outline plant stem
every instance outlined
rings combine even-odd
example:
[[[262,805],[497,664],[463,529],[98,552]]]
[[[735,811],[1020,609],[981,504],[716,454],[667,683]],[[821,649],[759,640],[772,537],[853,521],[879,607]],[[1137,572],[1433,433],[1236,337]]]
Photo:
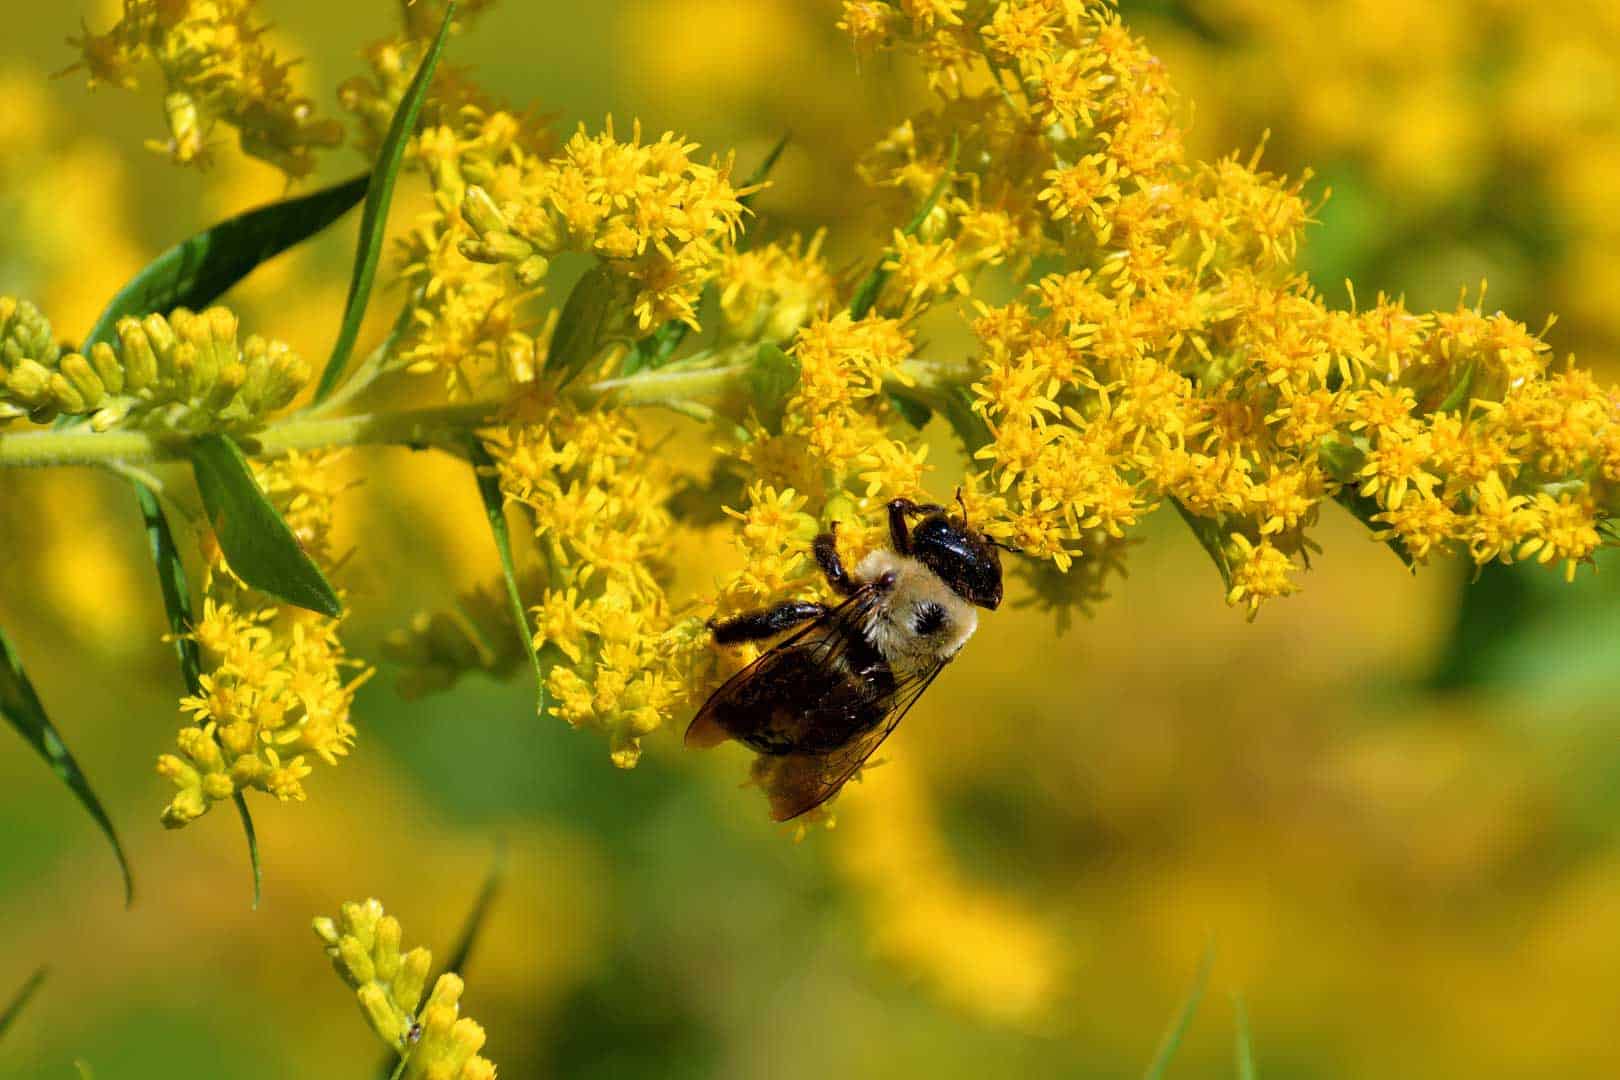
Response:
[[[332,417],[296,412],[256,432],[236,436],[247,454],[257,457],[272,457],[298,450],[382,444],[422,448],[463,443],[468,432],[499,422],[501,402],[485,401],[433,407]],[[79,427],[56,430],[0,434],[0,468],[183,461],[189,459],[189,434],[131,431],[90,432]],[[631,377],[606,380],[568,391],[569,396],[582,405],[604,402],[619,405],[661,405],[723,395],[738,384],[749,368],[742,364],[674,372],[653,371]]]

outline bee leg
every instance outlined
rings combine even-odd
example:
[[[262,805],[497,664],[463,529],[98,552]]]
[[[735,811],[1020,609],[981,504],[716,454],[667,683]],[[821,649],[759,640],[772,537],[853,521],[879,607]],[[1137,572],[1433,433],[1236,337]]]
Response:
[[[912,516],[941,512],[943,508],[936,504],[918,504],[906,498],[896,498],[888,503],[888,508],[892,547],[900,555],[910,555],[912,550],[908,518]]]
[[[813,554],[829,585],[841,595],[850,596],[856,591],[857,585],[847,572],[838,553],[835,538],[836,522],[832,531],[818,535],[813,542]]]
[[[726,620],[708,623],[717,644],[733,644],[770,638],[802,623],[825,615],[828,609],[818,602],[788,601],[771,608],[741,615]]]

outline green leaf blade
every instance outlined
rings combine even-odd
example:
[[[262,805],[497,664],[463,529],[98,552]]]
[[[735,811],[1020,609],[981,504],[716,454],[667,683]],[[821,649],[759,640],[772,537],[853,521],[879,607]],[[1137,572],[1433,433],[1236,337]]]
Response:
[[[33,747],[74,794],[101,829],[112,847],[123,877],[126,907],[132,904],[134,892],[132,873],[123,848],[110,818],[57,730],[51,722],[8,637],[0,630],[0,715]]]
[[[337,594],[257,484],[239,447],[227,434],[209,434],[192,441],[191,461],[203,502],[229,565],[247,584],[284,601],[334,618],[343,611]]]
[[[617,291],[612,272],[599,261],[579,279],[571,290],[560,313],[544,365],[544,370],[553,373],[559,386],[564,386],[580,373],[598,353],[609,321],[618,305]],[[669,330],[670,324],[654,335],[655,339]]]
[[[953,134],[946,166],[939,180],[901,233],[908,237],[914,235],[927,219],[953,180],[959,149],[958,137]],[[849,309],[853,320],[863,319],[870,313],[890,275],[881,262],[872,269],[856,290]]]
[[[200,693],[201,664],[199,647],[191,634],[195,624],[183,561],[157,497],[144,483],[136,479],[133,484],[143,517],[151,555],[159,578],[160,588],[184,683],[188,692],[194,695]],[[243,796],[239,791],[233,796],[247,838],[253,882],[253,908],[257,909],[261,898],[262,875],[255,829]]]
[[[394,114],[369,178],[359,231],[355,261],[339,335],[313,397],[317,403],[325,399],[339,383],[356,343],[375,279],[383,243],[387,217],[407,141],[414,131],[455,14],[456,3],[448,3],[443,22]]]
[[[1212,944],[1205,948],[1199,963],[1193,982],[1176,1015],[1163,1037],[1154,1057],[1144,1074],[1144,1080],[1163,1080],[1171,1061],[1182,1042],[1205,993],[1213,962],[1214,949]]]
[[[358,203],[367,189],[370,174],[364,174],[301,197],[283,200],[230,218],[175,244],[147,264],[116,294],[79,347],[84,351],[97,342],[112,342],[117,321],[123,317],[167,312],[179,307],[201,310],[267,260],[325,229]]]
[[[545,673],[529,631],[527,613],[519,590],[508,525],[504,513],[505,499],[500,487],[495,463],[481,440],[475,439],[469,444],[469,454],[478,488],[484,506],[501,564],[512,617],[524,652],[530,659],[537,683],[537,713],[543,714],[545,709]]]
[[[1346,484],[1334,497],[1334,501],[1346,509],[1362,524],[1371,531],[1377,531],[1386,527],[1384,523],[1375,520],[1376,515],[1384,512],[1376,498],[1362,494],[1352,485]],[[1383,542],[1396,555],[1409,570],[1416,570],[1416,561],[1399,538],[1392,536]]]
[[[17,1018],[41,987],[49,973],[48,967],[42,966],[34,972],[14,996],[0,1015],[0,1036],[4,1035],[15,1022]]]

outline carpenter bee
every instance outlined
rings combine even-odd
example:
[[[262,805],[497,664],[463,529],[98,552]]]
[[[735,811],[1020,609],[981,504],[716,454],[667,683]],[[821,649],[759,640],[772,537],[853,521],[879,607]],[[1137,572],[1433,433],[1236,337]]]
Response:
[[[868,759],[978,627],[977,607],[995,610],[1004,594],[998,545],[967,525],[966,514],[947,514],[944,507],[896,499],[888,505],[892,549],[872,550],[851,573],[842,565],[832,531],[816,537],[812,553],[831,588],[845,599],[835,606],[797,600],[709,624],[717,644],[764,640],[794,631],[719,688],[698,713],[684,736],[687,747],[709,748],[733,737],[760,754],[753,771],[769,798],[773,819],[785,822],[829,800]]]

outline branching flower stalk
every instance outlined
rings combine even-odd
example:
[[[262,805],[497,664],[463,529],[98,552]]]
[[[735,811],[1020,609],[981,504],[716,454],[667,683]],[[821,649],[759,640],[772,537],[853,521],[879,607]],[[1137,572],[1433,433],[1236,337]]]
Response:
[[[1,467],[96,463],[123,467],[185,460],[197,435],[226,431],[247,451],[270,489],[337,494],[311,478],[331,450],[383,443],[463,452],[475,436],[489,451],[501,494],[531,524],[541,564],[518,575],[525,624],[517,636],[501,604],[469,603],[462,618],[424,616],[388,643],[417,689],[450,685],[460,669],[511,670],[495,642],[524,642],[537,651],[549,714],[605,735],[616,764],[635,765],[645,736],[680,719],[755,652],[714,646],[704,622],[789,597],[824,598],[808,541],[835,524],[846,562],[883,543],[882,506],[894,497],[939,502],[956,487],[974,527],[1022,552],[1014,592],[1065,617],[1101,601],[1133,529],[1149,512],[1170,507],[1188,523],[1219,568],[1227,601],[1250,616],[1296,589],[1324,508],[1344,507],[1413,566],[1440,557],[1551,564],[1570,576],[1605,543],[1620,500],[1620,394],[1573,365],[1553,365],[1544,336],[1475,299],[1439,313],[1411,312],[1399,298],[1332,308],[1295,266],[1313,210],[1305,184],[1263,171],[1260,154],[1188,162],[1166,71],[1105,0],[905,3],[846,0],[840,22],[859,52],[891,51],[919,66],[936,96],[931,108],[894,124],[861,161],[860,175],[891,220],[855,277],[834,272],[822,254],[824,235],[757,237],[745,202],[761,188],[683,138],[607,121],[564,138],[445,67],[436,73],[404,159],[431,187],[431,209],[397,240],[396,269],[407,300],[387,341],[325,405],[295,409],[310,372],[274,341],[238,337],[234,318],[220,309],[125,320],[113,341],[72,353],[25,302],[0,300]],[[285,667],[319,632],[247,614],[236,639],[270,630],[275,664],[216,649],[224,675],[183,707],[216,734],[222,758],[164,759],[183,791],[171,820],[249,785],[284,795],[300,788],[284,751],[332,757],[349,745],[348,682],[323,680],[314,699]],[[365,151],[375,155],[424,50],[424,21],[408,8],[405,29],[367,52],[370,69],[341,90]],[[741,568],[672,596],[668,535],[724,522]],[[712,455],[675,462],[660,451],[646,405],[700,421]],[[432,379],[439,401],[405,410],[368,410],[369,388],[384,379]],[[954,352],[919,344],[922,317],[958,323],[972,344]],[[936,420],[956,436],[958,460],[933,460],[917,428]],[[244,6],[193,3],[187,17],[225,27]],[[589,265],[568,291],[551,295],[556,267],[569,258]],[[125,54],[90,55],[92,71],[115,72]],[[28,429],[61,414],[85,424]]]

